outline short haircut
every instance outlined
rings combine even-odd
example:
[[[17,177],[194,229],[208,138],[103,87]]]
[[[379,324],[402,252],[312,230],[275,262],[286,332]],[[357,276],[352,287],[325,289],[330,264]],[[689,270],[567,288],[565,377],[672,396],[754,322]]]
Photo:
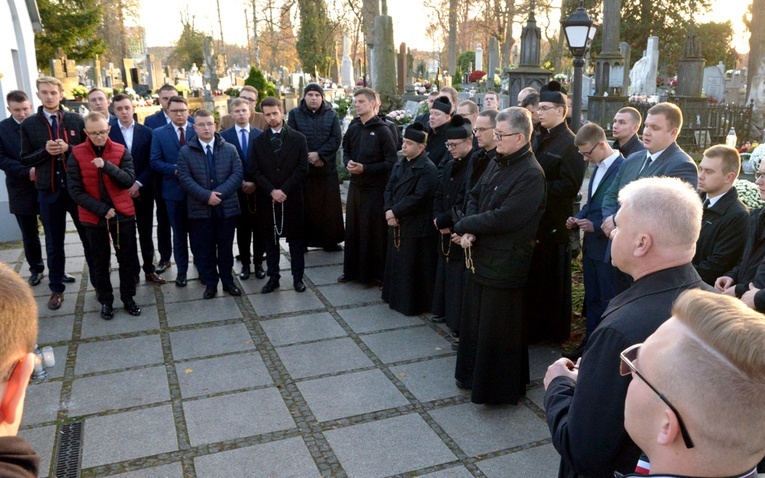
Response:
[[[436,97],[440,96],[440,92],[438,91],[431,91],[428,96],[431,97]]]
[[[240,91],[245,91],[253,93],[255,96],[256,101],[258,99],[259,93],[257,89],[250,85],[244,85],[241,89]]]
[[[99,92],[104,94],[104,98],[105,96],[108,100],[108,96],[105,91],[97,87],[94,87],[88,91],[87,98],[91,98],[89,97],[94,93]]]
[[[470,115],[475,114],[477,114],[479,111],[477,104],[470,100],[464,100],[457,105],[457,108],[463,107],[467,107]]]
[[[131,100],[131,104],[132,102],[132,98],[124,94],[121,93],[115,94],[112,99],[112,103],[115,103],[127,100]]]
[[[91,111],[85,116],[84,121],[85,123],[94,122],[102,120],[106,121],[108,125],[108,121],[107,119],[104,115],[103,113],[96,111]]]
[[[282,104],[277,98],[269,96],[269,97],[264,98],[260,105],[261,109],[261,110],[265,107],[277,107],[281,109],[282,108]]]
[[[687,183],[678,178],[662,177],[650,177],[633,181],[620,190],[618,199],[623,208],[629,208],[632,213],[632,218],[644,232],[650,234],[655,245],[660,247],[675,248],[681,247],[693,253],[699,236],[702,217],[702,205],[697,192]]]
[[[666,102],[662,102],[653,106],[648,110],[647,115],[663,115],[669,123],[671,129],[677,128],[679,132],[682,128],[683,120],[682,112],[678,106],[672,103]]]
[[[176,87],[170,84],[164,84],[159,88],[158,93],[160,93],[164,91],[172,91],[178,94],[178,91]]]
[[[364,87],[357,90],[353,93],[354,98],[355,97],[361,95],[365,96],[366,99],[371,102],[375,102],[376,100],[376,93],[373,89]]]
[[[459,101],[458,96],[459,98],[459,95],[456,89],[452,87],[445,86],[440,89],[441,94],[446,93],[449,95],[450,100],[452,103],[452,105],[456,105]]]
[[[624,107],[618,110],[617,114],[628,114],[631,118],[633,123],[638,125],[642,123],[642,116],[640,112],[636,108],[632,107]]]
[[[18,90],[13,90],[6,95],[6,100],[8,103],[13,102],[21,103],[29,100],[27,95],[24,91]]]
[[[38,328],[37,305],[29,285],[15,272],[5,264],[0,262],[0,380],[4,380],[9,375],[9,371],[21,357],[22,355],[33,351],[37,338]]]
[[[485,117],[489,119],[493,126],[496,126],[496,118],[499,112],[500,111],[493,109],[489,109],[491,110],[486,110],[479,112],[478,117]]]
[[[667,354],[666,361],[657,373],[662,390],[673,403],[683,405],[684,415],[694,441],[700,442],[700,451],[715,450],[734,462],[756,464],[765,453],[765,407],[762,402],[765,391],[765,317],[736,298],[695,289],[682,293],[673,306],[672,315],[685,328],[683,336]]]
[[[170,104],[175,103],[182,103],[188,106],[188,101],[184,97],[176,95],[168,99],[168,109],[170,108]]]
[[[505,122],[508,124],[512,133],[523,133],[528,143],[531,139],[533,128],[531,114],[527,109],[518,107],[510,107],[499,112],[496,116],[496,123]]]
[[[196,120],[196,118],[205,117],[213,117],[214,119],[214,115],[209,110],[203,109],[199,109],[193,115]]]
[[[63,86],[61,81],[57,78],[50,76],[43,76],[36,79],[36,86],[38,91],[41,84],[47,84],[53,86],[57,86],[60,92],[63,92]]]
[[[711,147],[704,151],[704,156],[711,158],[721,158],[722,170],[723,174],[734,173],[738,176],[741,166],[741,159],[738,151],[734,148],[723,145],[717,145]]]
[[[598,125],[592,122],[584,125],[580,128],[576,135],[574,143],[576,146],[593,145],[607,140],[604,130]]]
[[[485,93],[485,97],[488,96],[494,96],[499,103],[499,94],[495,91],[490,90]]]
[[[245,107],[246,105],[249,110],[249,102],[245,100],[240,98],[236,98],[236,99],[232,101],[229,107],[229,112],[233,111],[236,107],[244,105]]]
[[[538,107],[540,99],[540,94],[537,90],[532,87],[527,87],[520,92],[527,92],[527,94],[522,101],[518,106],[525,107],[529,106]]]

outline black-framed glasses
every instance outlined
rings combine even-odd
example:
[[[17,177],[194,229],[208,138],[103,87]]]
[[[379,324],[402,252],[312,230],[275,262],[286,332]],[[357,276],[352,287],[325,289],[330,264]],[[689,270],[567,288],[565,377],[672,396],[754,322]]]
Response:
[[[97,131],[87,131],[86,129],[86,133],[88,136],[95,137],[105,137],[109,134],[109,130]]]
[[[600,142],[598,142],[590,151],[586,152],[581,152],[580,150],[580,154],[585,157],[590,157],[591,155],[594,151],[600,144]]]
[[[625,376],[629,375],[633,373],[639,377],[672,411],[677,417],[682,437],[686,447],[689,449],[695,446],[689,434],[685,424],[678,411],[661,392],[658,391],[635,367],[634,362],[637,358],[639,349],[643,346],[642,342],[629,347],[620,353],[621,362],[620,363],[620,375]]]
[[[521,133],[500,133],[495,130],[494,132],[494,136],[497,140],[501,141],[506,137],[511,137],[513,136],[523,134]]]
[[[563,106],[539,106],[538,108],[538,112],[539,111],[545,112]]]
[[[450,150],[455,148],[461,144],[462,144],[470,140],[468,139],[462,141],[454,143],[450,142],[445,142],[446,148]]]
[[[188,109],[172,109],[167,111],[172,114],[180,114],[185,113],[189,111]]]

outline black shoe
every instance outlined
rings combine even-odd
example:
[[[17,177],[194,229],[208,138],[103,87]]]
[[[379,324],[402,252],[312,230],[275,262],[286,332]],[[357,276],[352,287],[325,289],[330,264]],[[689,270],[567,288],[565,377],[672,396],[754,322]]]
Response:
[[[327,252],[339,252],[343,251],[343,247],[338,244],[337,244],[329,246],[323,247],[323,250]]]
[[[166,261],[168,262],[159,262],[155,269],[155,273],[160,274],[164,272],[171,267],[171,265],[170,261]]]
[[[44,277],[44,273],[42,272],[35,272],[33,273],[32,273],[28,280],[29,285],[31,286],[35,286],[39,285],[41,281]]]
[[[345,274],[342,274],[342,275],[338,277],[337,282],[340,283],[347,283],[351,281],[353,279],[347,278]]]
[[[109,304],[102,304],[100,316],[105,320],[112,320],[114,315],[113,310],[113,306]]]
[[[293,284],[295,291],[299,292],[303,292],[306,291],[306,286],[302,279],[294,280]]]
[[[459,338],[459,332],[457,331],[453,331],[452,334],[451,334],[453,338]]]
[[[570,352],[565,352],[561,353],[561,356],[575,362],[580,358],[582,357],[584,349],[584,344],[580,344],[577,348]]]
[[[255,275],[257,279],[263,279],[266,277],[266,273],[264,269],[261,264],[257,264],[255,267]]]
[[[187,279],[186,274],[179,274],[176,278],[175,285],[178,287],[186,287],[187,283]]]
[[[453,342],[452,341],[451,346],[452,350],[457,351],[459,347],[459,342],[458,340]]]
[[[222,290],[228,293],[232,296],[236,296],[237,297],[242,295],[242,293],[240,289],[233,284],[229,285],[224,285]]]
[[[432,323],[445,323],[445,316],[443,315],[436,315],[438,316],[434,316],[430,319]]]
[[[459,389],[468,390],[472,389],[472,384],[467,382],[462,382],[458,380],[455,380],[455,384]]]
[[[213,287],[211,286],[207,286],[204,292],[203,297],[205,299],[210,299],[214,298],[217,293],[217,286]]]
[[[67,283],[73,283],[76,281],[75,277],[65,273],[63,277],[62,282]]]
[[[246,265],[242,267],[242,270],[240,274],[239,273],[239,278],[242,280],[248,280],[251,274],[250,265]]]
[[[266,284],[265,284],[261,290],[261,293],[265,294],[271,292],[280,287],[279,280],[279,279],[274,278],[270,278]]]
[[[124,309],[132,316],[140,316],[141,314],[141,310],[139,306],[132,300],[129,301],[124,303]]]

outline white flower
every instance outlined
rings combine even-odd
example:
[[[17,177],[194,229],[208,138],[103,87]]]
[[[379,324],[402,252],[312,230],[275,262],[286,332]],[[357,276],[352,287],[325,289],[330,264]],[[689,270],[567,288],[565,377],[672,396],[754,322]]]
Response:
[[[737,179],[734,183],[734,187],[736,188],[739,198],[749,209],[755,209],[765,207],[765,202],[760,198],[759,187],[750,181],[743,179]]]

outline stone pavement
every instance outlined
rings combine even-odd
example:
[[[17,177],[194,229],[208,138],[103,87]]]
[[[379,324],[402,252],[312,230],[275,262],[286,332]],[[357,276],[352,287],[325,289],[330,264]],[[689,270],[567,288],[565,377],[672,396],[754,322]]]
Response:
[[[306,256],[306,294],[292,291],[287,253],[282,260],[282,289],[266,296],[259,293],[263,280],[239,281],[245,295],[236,298],[220,294],[213,300],[202,300],[203,285],[191,279],[187,288],[140,284],[136,298],[144,313],[138,318],[129,316],[118,301],[113,321],[102,321],[92,287],[87,283],[82,249],[75,233],[67,234],[67,270],[79,280],[68,287],[62,309],[49,312],[47,279],[34,289],[41,315],[39,344],[54,346],[57,361],[48,378],[30,385],[20,434],[30,441],[42,458],[41,476],[202,477],[428,476],[433,477],[555,477],[558,462],[543,415],[541,380],[547,365],[559,356],[559,350],[542,346],[531,347],[532,385],[520,406],[482,406],[471,404],[468,393],[455,388],[453,374],[456,353],[451,350],[448,331],[429,322],[428,316],[406,317],[388,309],[377,287],[335,283],[342,270],[342,253],[309,252]],[[28,277],[21,248],[0,250],[0,259]],[[163,275],[172,281],[175,267]],[[197,277],[192,266],[189,279]]]

